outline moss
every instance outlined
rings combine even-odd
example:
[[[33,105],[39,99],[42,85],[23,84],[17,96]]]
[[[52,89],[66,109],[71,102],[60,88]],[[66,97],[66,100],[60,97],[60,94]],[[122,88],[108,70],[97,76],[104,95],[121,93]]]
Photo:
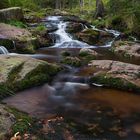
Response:
[[[63,52],[60,54],[64,57],[72,55],[67,51],[63,51]]]
[[[11,21],[7,21],[6,23],[11,25],[14,26],[21,28],[27,28],[27,27],[26,23],[25,23],[21,21],[13,20],[9,20]]]
[[[15,47],[12,40],[6,39],[0,39],[0,46],[4,46],[9,50],[15,49],[13,48]]]
[[[83,51],[79,53],[79,56],[82,57],[88,56],[90,54],[86,51]]]
[[[45,62],[45,64],[41,64],[36,68],[25,76],[21,81],[17,81],[13,79],[19,78],[17,77],[20,75],[16,74],[21,70],[22,66],[17,69],[16,69],[10,74],[9,81],[7,83],[8,88],[14,90],[12,91],[17,91],[25,89],[33,86],[33,85],[35,86],[40,85],[46,82],[49,82],[51,80],[52,76],[53,76],[61,69],[57,66],[52,65],[54,66],[52,66],[48,64],[47,66]]]
[[[91,29],[87,29],[83,31],[85,34],[88,34],[92,36],[99,36],[99,31],[98,31]]]
[[[13,134],[14,134],[18,132],[20,132],[20,134],[24,134],[25,132],[29,131],[30,128],[34,120],[34,119],[27,114],[19,111],[13,108],[6,108],[6,110],[15,116],[16,120],[15,124],[12,126],[12,130]]]
[[[38,47],[39,49],[39,44],[37,38],[35,37],[31,37],[33,38],[29,37],[31,38],[24,37],[20,39],[19,42],[16,43],[20,45],[23,44],[23,46],[16,47],[17,52],[22,53],[23,54],[28,53],[32,54],[36,52],[35,51]]]
[[[86,64],[90,62],[91,60],[95,60],[96,58],[97,57],[92,55],[88,55],[84,57],[83,58],[83,63]]]
[[[91,82],[94,82],[98,84],[102,84],[106,87],[109,87],[123,90],[132,91],[140,92],[140,88],[135,85],[132,83],[130,83],[130,82],[120,78],[111,77],[106,75],[102,75],[98,76],[95,76],[91,78]]]
[[[80,67],[81,66],[81,62],[79,58],[75,57],[66,57],[60,62],[62,63],[76,67]]]
[[[35,29],[36,32],[40,32],[45,31],[47,30],[46,26],[43,24],[39,24]]]
[[[28,88],[35,86],[41,85],[42,84],[46,82],[49,82],[55,74],[61,70],[60,66],[47,64],[46,63],[38,65],[36,68],[29,73],[22,79],[19,74],[22,69],[24,63],[23,63],[19,65],[14,67],[12,71],[9,73],[8,77],[8,81],[5,82],[7,83],[1,83],[0,88],[0,99],[2,99],[11,95],[12,95],[16,94],[14,92]],[[19,79],[21,80],[16,80]]]
[[[100,19],[95,19],[97,20],[93,20],[92,23],[95,27],[96,25],[96,28],[104,28],[106,25],[106,21],[103,19],[98,20]]]

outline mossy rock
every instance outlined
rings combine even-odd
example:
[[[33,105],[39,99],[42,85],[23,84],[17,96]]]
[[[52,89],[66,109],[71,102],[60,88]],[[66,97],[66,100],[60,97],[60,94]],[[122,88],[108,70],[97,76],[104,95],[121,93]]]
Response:
[[[84,25],[81,23],[77,23],[71,22],[67,25],[66,30],[68,33],[76,33],[82,31],[84,29]]]
[[[63,58],[63,60],[61,62],[61,63],[69,65],[76,67],[82,66],[81,65],[81,60],[79,58],[75,57],[67,57]]]
[[[109,76],[105,75],[98,75],[100,76],[95,76],[90,79],[90,82],[95,82],[93,83],[101,84],[106,87],[109,87],[123,90],[130,91],[140,92],[140,87],[139,87],[134,84],[130,82],[125,80],[125,79],[114,77]]]
[[[23,53],[34,53],[35,51],[39,46],[39,44],[37,38],[32,35],[27,29],[22,29],[17,27],[2,23],[0,23],[0,30],[3,30],[0,32],[0,36],[2,36],[2,39],[5,39],[5,46],[8,50],[9,46],[10,45],[6,45],[10,42],[7,40],[13,40],[15,43],[15,48],[16,52]]]
[[[1,9],[0,12],[0,19],[1,23],[2,21],[6,22],[5,21],[13,20],[17,20],[22,21],[24,18],[22,9],[19,7],[9,7],[11,8]]]
[[[96,82],[94,83],[102,84],[107,87],[110,87],[123,90],[138,92],[139,94],[140,90],[140,71],[139,73],[140,66],[138,65],[121,62],[117,61],[107,60],[94,60],[89,63],[89,66],[94,68],[96,70],[97,68],[97,72],[95,72],[93,77],[91,78],[91,82]]]
[[[61,54],[64,58],[65,57],[72,55],[67,51],[62,51]]]
[[[89,44],[90,45],[97,45],[101,46],[104,45],[110,41],[114,38],[114,35],[110,33],[101,31],[99,31],[92,29],[86,29],[81,32],[77,33],[76,32],[76,37],[80,40]]]
[[[0,59],[2,60],[0,63],[1,68],[0,69],[1,76],[0,77],[1,78],[0,83],[1,91],[2,91],[0,95],[1,98],[3,98],[9,95],[14,94],[14,91],[17,91],[25,89],[30,87],[39,85],[44,83],[50,81],[53,76],[61,69],[59,66],[52,64],[50,64],[44,61],[35,59],[29,57],[17,56],[1,56]]]

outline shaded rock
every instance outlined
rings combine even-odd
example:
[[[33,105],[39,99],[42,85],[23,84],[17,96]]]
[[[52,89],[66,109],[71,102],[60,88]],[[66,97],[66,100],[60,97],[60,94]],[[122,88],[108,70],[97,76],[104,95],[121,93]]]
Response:
[[[44,61],[35,59],[28,57],[18,56],[14,56],[2,55],[4,56],[0,56],[0,87],[4,89],[2,90],[5,91],[7,89],[13,90],[15,91],[24,89],[30,87],[34,86],[39,85],[50,80],[53,75],[57,73],[60,69],[58,66],[51,64],[48,63]],[[3,93],[1,93],[0,96],[5,96],[5,92]]]
[[[133,126],[133,131],[138,134],[140,135],[140,123],[138,123]]]
[[[83,30],[83,31],[76,34],[76,36],[78,39],[91,45],[104,45],[110,41],[114,38],[114,35],[105,31],[99,31],[91,29],[87,29]]]
[[[91,24],[89,23],[85,20],[80,19],[78,16],[70,15],[72,16],[65,16],[61,17],[61,21],[62,20],[65,22],[70,22],[81,23],[85,25],[89,28],[91,28]]]
[[[67,51],[62,51],[61,54],[63,57],[66,57],[71,55],[71,53]]]
[[[63,58],[63,60],[61,62],[65,64],[66,64],[77,67],[81,66],[81,60],[79,58],[75,57],[68,57],[70,56]]]
[[[12,8],[1,9],[0,12],[0,21],[4,21],[15,20],[20,20],[20,21],[24,19],[23,12],[21,8],[19,7],[10,7]]]
[[[98,71],[93,74],[95,75],[91,78],[91,82],[97,83],[99,84],[103,84],[104,86],[116,88],[124,90],[133,91],[135,91],[140,92],[140,66],[132,64],[125,63],[117,61],[107,60],[93,60],[95,61],[90,61],[92,62],[88,65],[97,69],[99,69]]]
[[[14,115],[8,112],[7,112],[5,108],[6,108],[4,105],[0,104],[0,139],[3,140],[5,139],[5,135],[8,134],[9,130],[10,132],[10,129],[15,122],[15,118]]]
[[[17,28],[17,27],[2,23],[0,23],[0,36],[4,36],[2,37],[4,38],[0,39],[0,42],[3,42],[5,38],[6,40],[11,40],[15,41],[15,43],[16,51],[22,53],[34,53],[36,48],[38,48],[38,43],[37,38],[32,36],[32,35],[29,31],[25,29]],[[7,41],[7,44],[5,40],[5,46],[8,50],[9,47],[7,47],[9,43],[9,41]],[[2,44],[4,43],[0,44],[0,45],[4,45]]]
[[[69,33],[76,33],[82,31],[84,29],[84,25],[81,23],[70,22],[70,24],[69,22],[66,28],[66,31]]]
[[[38,11],[36,12],[32,11],[26,12],[28,11],[25,11],[24,18],[27,23],[37,23],[41,22],[42,18],[46,16],[45,13],[39,13]]]
[[[15,49],[15,46],[14,41],[4,38],[1,38],[0,36],[0,45],[2,46],[6,46],[7,50],[11,51]]]
[[[132,42],[126,41],[116,41],[114,44],[112,49],[111,50],[117,55],[129,58],[134,59],[140,60],[140,44]]]

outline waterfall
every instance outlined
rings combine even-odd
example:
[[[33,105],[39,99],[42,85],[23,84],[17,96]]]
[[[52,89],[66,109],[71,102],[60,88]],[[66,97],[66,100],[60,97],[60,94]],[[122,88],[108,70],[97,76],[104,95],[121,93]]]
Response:
[[[9,53],[7,49],[3,46],[0,46],[0,54],[8,54]]]

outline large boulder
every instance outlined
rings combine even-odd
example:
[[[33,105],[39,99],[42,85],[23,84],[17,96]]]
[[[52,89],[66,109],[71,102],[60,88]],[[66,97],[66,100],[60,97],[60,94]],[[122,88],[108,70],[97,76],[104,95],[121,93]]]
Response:
[[[15,20],[20,20],[20,21],[24,19],[23,12],[21,8],[19,7],[10,7],[12,8],[1,9],[0,12],[0,21],[4,21]]]
[[[134,42],[126,41],[116,41],[111,49],[113,52],[115,54],[119,56],[129,58],[129,59],[140,60],[140,44]]]
[[[70,22],[67,24],[66,31],[69,33],[76,33],[82,31],[84,29],[84,25],[81,23]]]
[[[19,28],[17,27],[2,23],[0,23],[0,45],[4,45],[8,50],[9,48],[9,44],[11,40],[15,42],[16,51],[20,53],[34,53],[36,48],[38,48],[38,42],[37,38],[32,36],[32,35],[28,30]]]
[[[140,92],[140,66],[138,65],[130,64],[122,62],[109,60],[94,60],[90,62],[89,66],[94,68],[98,70],[91,79],[91,82],[94,82],[99,84],[103,84],[104,86],[116,88],[124,90],[133,91],[135,91]]]
[[[34,86],[39,85],[50,80],[52,76],[56,74],[60,69],[59,67],[53,64],[50,64],[44,61],[35,59],[29,57],[19,56],[15,56],[1,55],[0,58],[0,90],[2,91],[0,95],[1,96],[7,96],[4,94],[9,94],[8,90],[9,91],[16,91],[24,89],[30,87]]]
[[[0,138],[1,140],[5,140],[6,139],[5,135],[8,134],[9,130],[10,132],[10,129],[15,122],[16,119],[15,119],[14,115],[10,113],[7,111],[5,106],[1,104],[0,105]]]
[[[47,32],[49,32],[45,25],[38,25],[37,27],[33,27],[29,30],[35,35],[36,35],[37,39],[38,38],[40,48],[41,47],[45,47],[52,46],[54,42],[52,38],[51,39],[51,35]]]
[[[99,45],[104,45],[109,42],[114,38],[114,35],[105,31],[101,31],[90,29],[87,29],[83,30],[83,31],[76,34],[76,36],[78,39],[91,45],[97,45],[101,46]]]

